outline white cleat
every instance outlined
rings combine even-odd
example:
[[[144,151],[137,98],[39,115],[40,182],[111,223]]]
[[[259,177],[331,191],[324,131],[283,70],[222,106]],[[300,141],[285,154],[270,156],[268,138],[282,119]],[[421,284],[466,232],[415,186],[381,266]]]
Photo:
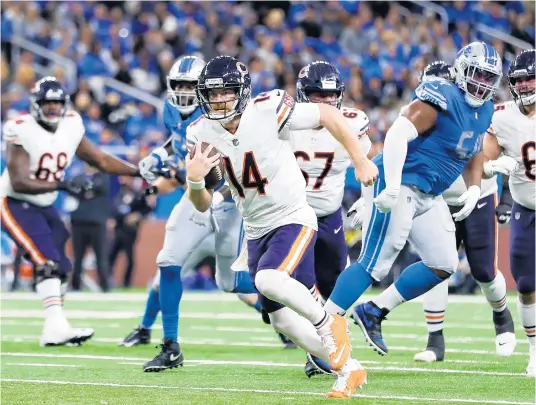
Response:
[[[510,332],[506,332],[500,334],[496,336],[496,354],[502,357],[508,357],[512,355],[515,349],[516,345],[516,338],[514,333]]]
[[[352,397],[352,395],[357,389],[362,387],[362,385],[367,384],[367,373],[361,364],[357,360],[350,358],[337,373],[337,380],[333,386],[332,391],[327,394],[327,397],[332,398],[347,399]]]
[[[425,350],[425,351],[418,353],[414,356],[414,361],[431,363],[434,362],[438,361],[437,357],[435,352],[429,350]]]
[[[44,347],[47,346],[78,346],[89,339],[94,335],[94,330],[89,328],[87,329],[76,329],[72,328],[61,330],[49,328],[45,328],[45,329],[40,340],[40,346]]]

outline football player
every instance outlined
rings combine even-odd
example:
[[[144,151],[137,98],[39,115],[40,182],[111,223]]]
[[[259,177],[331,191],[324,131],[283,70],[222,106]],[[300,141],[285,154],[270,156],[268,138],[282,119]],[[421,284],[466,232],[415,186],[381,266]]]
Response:
[[[328,131],[325,127],[320,126],[313,129],[290,132],[290,141],[300,168],[305,179],[307,202],[313,209],[317,217],[318,227],[317,239],[314,248],[314,259],[316,282],[320,299],[324,302],[333,290],[337,278],[348,264],[348,250],[344,235],[341,207],[344,191],[346,171],[350,164],[350,157],[345,149]],[[345,88],[337,68],[326,61],[317,61],[309,64],[300,71],[296,85],[296,101],[300,103],[323,103],[331,105],[341,110],[354,135],[358,138],[365,155],[370,151],[371,142],[368,136],[369,119],[364,112],[353,108],[341,107]],[[326,364],[316,368],[322,361],[310,356],[304,372],[309,376],[329,370]]]
[[[239,295],[246,303],[260,307],[251,279],[247,271],[235,272],[230,268],[240,249],[243,230],[241,217],[232,200],[227,185],[217,190],[211,210],[205,213],[198,212],[187,198],[182,198],[174,208],[167,222],[163,247],[156,259],[159,269],[148,295],[145,312],[140,325],[119,344],[127,347],[150,342],[150,331],[160,310],[162,312],[163,340],[161,350],[154,359],[144,364],[143,369],[147,372],[156,372],[182,365],[184,358],[177,340],[178,336],[179,305],[182,294],[182,284],[180,275],[183,268],[193,265],[192,259],[197,256],[196,251],[205,239],[215,233],[216,281],[221,291],[240,293]],[[187,127],[198,119],[201,115],[195,95],[195,88],[199,76],[206,62],[195,56],[185,56],[176,61],[170,70],[167,80],[169,97],[165,104],[164,115],[164,122],[171,135],[165,145],[152,151],[139,165],[142,176],[152,183],[156,178],[155,171],[161,170],[168,159],[177,159],[178,166],[183,165],[186,153],[185,132]],[[160,177],[149,191],[153,193],[173,191],[182,181]]]
[[[513,169],[509,179],[509,188],[513,202],[511,213],[510,244],[510,268],[516,283],[518,294],[517,308],[519,316],[529,342],[529,362],[525,375],[536,378],[536,358],[535,265],[535,217],[536,171],[535,114],[536,96],[535,92],[536,80],[536,51],[532,49],[519,53],[511,65],[508,74],[508,83],[513,100],[497,106],[492,120],[492,124],[484,141],[484,152],[491,161],[486,162],[484,169],[486,177],[492,175],[502,167]]]
[[[63,301],[67,287],[67,276],[72,266],[65,253],[65,244],[69,234],[53,204],[59,191],[65,191],[80,198],[91,186],[85,179],[65,180],[63,175],[75,156],[106,173],[127,176],[140,176],[137,167],[105,153],[92,144],[85,135],[85,129],[80,115],[69,108],[69,97],[58,80],[53,77],[45,77],[37,82],[30,93],[30,114],[19,116],[7,122],[4,127],[4,138],[6,142],[6,158],[7,166],[0,179],[0,192],[2,199],[1,219],[2,227],[25,252],[36,268],[37,290],[44,303],[45,318],[40,345],[49,346],[83,343],[93,335],[93,329],[73,329],[62,311]]]
[[[304,130],[324,126],[347,150],[356,168],[356,173],[365,185],[373,184],[378,170],[366,157],[358,141],[341,112],[336,107],[321,103],[296,103],[285,91],[275,90],[262,94],[251,101],[251,78],[246,66],[233,57],[220,55],[207,63],[199,79],[196,93],[204,117],[187,127],[187,138],[194,155],[187,158],[187,194],[197,209],[203,212],[209,210],[213,197],[213,191],[205,187],[205,176],[213,169],[219,171],[222,158],[224,175],[230,186],[233,198],[244,219],[248,254],[248,268],[273,327],[290,338],[299,346],[330,364],[340,374],[329,396],[346,398],[366,380],[366,373],[358,362],[351,358],[351,344],[347,331],[347,321],[339,315],[328,315],[311,293],[315,283],[314,264],[314,242],[316,238],[317,220],[313,209],[307,204],[305,182],[289,141],[289,130]],[[202,141],[211,144],[203,151],[201,145]],[[220,152],[208,157],[214,147]]]
[[[504,277],[497,267],[498,255],[497,249],[498,243],[498,225],[494,210],[497,205],[497,180],[495,175],[490,178],[482,180],[480,198],[475,208],[465,220],[455,222],[456,228],[456,241],[458,250],[463,242],[472,275],[485,295],[492,309],[496,335],[496,353],[501,356],[510,356],[514,351],[516,344],[512,315],[507,307],[506,296],[506,282]],[[428,331],[428,343],[425,351],[416,354],[414,358],[417,361],[431,362],[444,360],[445,346],[443,332],[443,322],[448,300],[448,279],[425,294],[423,304]],[[443,197],[449,207],[451,214],[455,214],[460,208],[459,198],[467,189],[461,175],[448,190],[443,193]],[[438,77],[454,82],[454,76],[451,66],[442,61],[437,61],[427,66],[423,72],[421,81],[429,78]],[[500,172],[507,175],[511,173],[500,168],[494,172]]]
[[[482,42],[474,42],[460,50],[455,61],[455,84],[442,78],[432,78],[421,83],[415,91],[414,100],[404,108],[387,133],[383,153],[374,158],[380,169],[380,178],[373,190],[364,189],[365,212],[363,248],[357,262],[346,269],[337,280],[336,286],[325,307],[328,312],[344,314],[348,309],[375,280],[379,281],[387,275],[398,254],[408,239],[415,248],[422,260],[406,268],[399,278],[377,298],[353,309],[352,316],[373,348],[382,355],[387,354],[387,347],[382,338],[381,322],[389,312],[404,302],[421,295],[450,276],[458,267],[454,220],[461,221],[469,215],[480,199],[483,155],[480,151],[484,135],[491,122],[493,111],[492,97],[499,85],[502,74],[502,62],[496,49]],[[441,195],[463,173],[468,189],[458,200],[463,206],[453,217]]]

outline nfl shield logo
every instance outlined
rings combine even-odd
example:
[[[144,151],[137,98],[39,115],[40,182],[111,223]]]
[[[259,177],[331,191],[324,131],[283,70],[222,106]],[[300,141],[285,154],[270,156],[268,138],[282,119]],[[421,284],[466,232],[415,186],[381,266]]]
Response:
[[[235,147],[239,145],[239,143],[238,139],[233,139],[232,142]]]
[[[520,219],[520,212],[517,212],[515,215],[515,219],[518,220]]]

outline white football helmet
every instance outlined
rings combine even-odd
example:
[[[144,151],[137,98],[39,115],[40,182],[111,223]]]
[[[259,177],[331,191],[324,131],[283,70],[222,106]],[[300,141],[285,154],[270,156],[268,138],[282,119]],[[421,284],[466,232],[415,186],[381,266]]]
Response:
[[[500,56],[494,47],[483,42],[473,42],[460,50],[457,55],[454,63],[455,81],[457,85],[465,94],[465,98],[469,105],[474,108],[478,108],[487,101],[490,100],[498,89],[502,76],[502,61]]]
[[[198,105],[195,90],[199,76],[206,63],[203,60],[196,56],[185,56],[180,58],[173,64],[167,77],[167,88],[170,101],[177,109],[181,114],[186,115],[191,114]],[[191,91],[178,91],[177,88],[183,82],[194,84]]]

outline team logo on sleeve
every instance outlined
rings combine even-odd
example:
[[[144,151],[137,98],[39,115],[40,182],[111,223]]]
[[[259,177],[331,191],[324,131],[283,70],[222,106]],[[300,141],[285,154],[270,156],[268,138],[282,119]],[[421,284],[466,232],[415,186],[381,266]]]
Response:
[[[300,70],[298,77],[301,78],[307,77],[309,73],[309,65],[308,65],[304,67]]]
[[[236,64],[238,69],[241,73],[242,75],[246,75],[248,73],[248,69],[246,65],[241,62],[237,62],[237,64]]]

